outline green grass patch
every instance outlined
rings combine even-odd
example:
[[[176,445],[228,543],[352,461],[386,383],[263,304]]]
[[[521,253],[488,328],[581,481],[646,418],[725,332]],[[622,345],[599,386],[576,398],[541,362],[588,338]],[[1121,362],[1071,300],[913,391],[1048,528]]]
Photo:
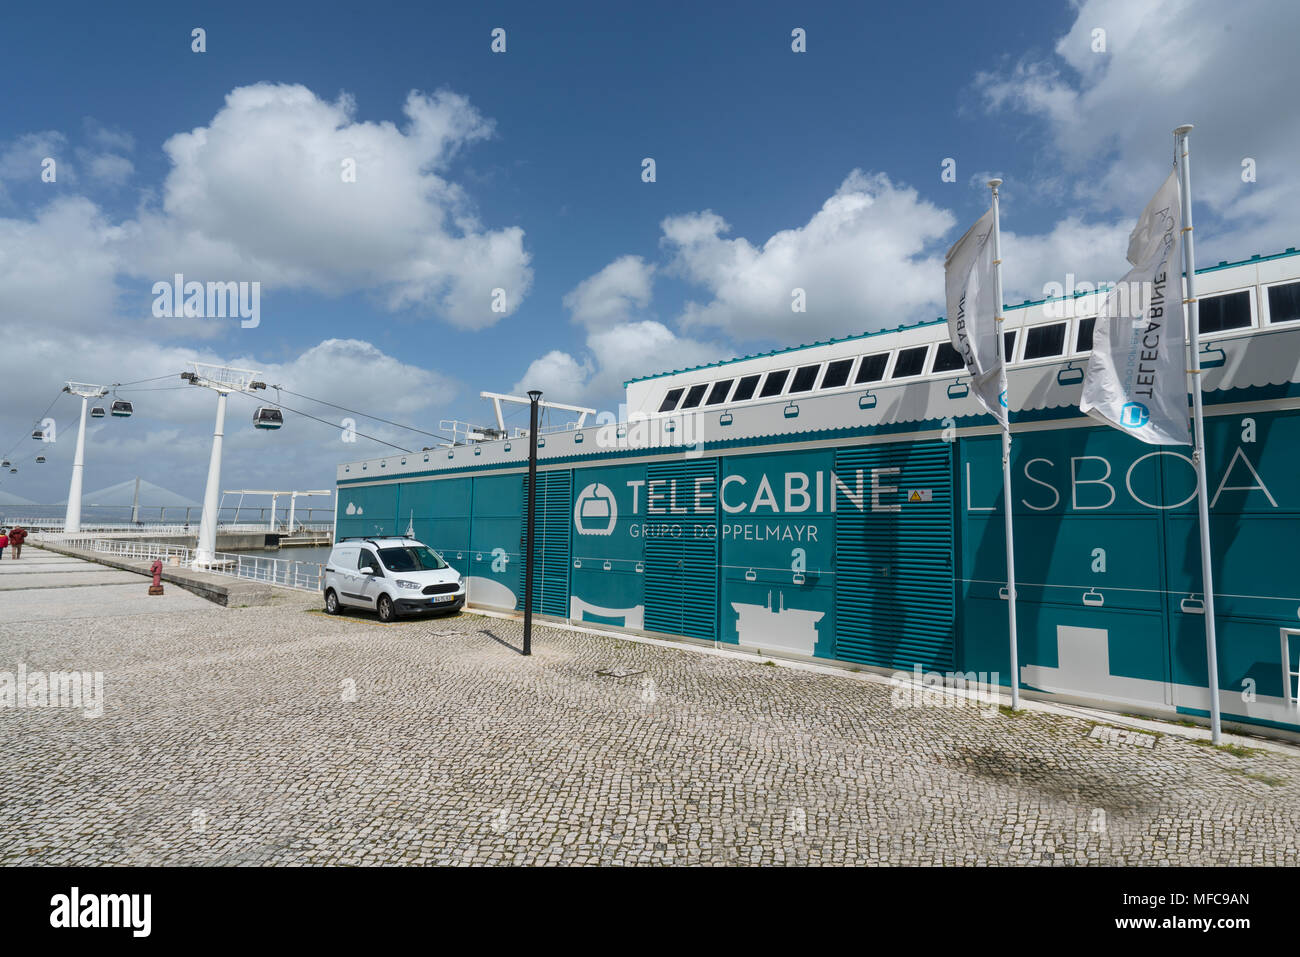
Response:
[[[1254,757],[1264,752],[1262,750],[1233,744],[1214,745],[1210,739],[1193,739],[1193,743],[1200,746],[1207,747],[1241,758]]]
[[[1229,769],[1227,773],[1236,774],[1260,782],[1272,787],[1281,787],[1287,780],[1285,777],[1260,773],[1248,772],[1241,769]]]

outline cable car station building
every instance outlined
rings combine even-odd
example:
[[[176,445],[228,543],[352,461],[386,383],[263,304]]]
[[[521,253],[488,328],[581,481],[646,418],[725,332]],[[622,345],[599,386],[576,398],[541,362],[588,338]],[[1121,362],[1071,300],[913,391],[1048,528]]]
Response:
[[[539,436],[534,612],[552,619],[881,671],[995,672],[1010,682],[999,432],[975,401],[942,319],[636,379],[626,383],[628,420]],[[1164,716],[1209,714],[1194,470],[1189,446],[1149,446],[1081,414],[1078,406],[1100,294],[1090,292],[1006,308],[1013,443],[1011,466],[1018,574],[1019,686],[1029,695]],[[1198,270],[1222,708],[1225,723],[1300,736],[1300,578],[1295,557],[1300,537],[1300,253],[1288,251]],[[524,436],[352,462],[338,466],[337,537],[391,535],[411,528],[466,575],[472,606],[520,609],[528,439]]]

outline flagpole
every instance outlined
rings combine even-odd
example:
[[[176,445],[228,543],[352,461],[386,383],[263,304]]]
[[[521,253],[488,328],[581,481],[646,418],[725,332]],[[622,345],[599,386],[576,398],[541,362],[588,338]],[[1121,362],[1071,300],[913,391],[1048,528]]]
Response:
[[[1011,708],[1019,710],[1019,681],[1016,609],[1016,583],[1015,574],[1010,456],[1011,450],[1010,417],[1005,349],[1005,337],[1002,330],[1003,316],[1003,296],[1001,270],[999,192],[1002,179],[991,179],[988,183],[992,193],[994,260],[995,328],[997,353],[999,364],[999,398],[1003,406],[1002,457],[1003,488],[1007,569],[1007,591],[1009,632]]]
[[[1183,251],[1186,291],[1183,299],[1191,362],[1188,372],[1192,377],[1193,435],[1194,439],[1193,458],[1196,469],[1202,574],[1203,578],[1205,630],[1206,637],[1212,740],[1217,746],[1221,740],[1220,695],[1218,681],[1216,629],[1206,470],[1199,339],[1199,308],[1195,290],[1195,266],[1190,182],[1188,134],[1194,127],[1188,123],[1174,129],[1180,184],[1180,202],[1184,236]]]

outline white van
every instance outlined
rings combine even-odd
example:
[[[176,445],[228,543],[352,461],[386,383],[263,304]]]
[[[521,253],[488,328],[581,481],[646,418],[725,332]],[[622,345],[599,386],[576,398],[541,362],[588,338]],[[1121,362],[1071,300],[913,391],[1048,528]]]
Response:
[[[397,615],[431,611],[452,612],[464,607],[466,592],[463,577],[434,550],[413,539],[401,537],[342,539],[334,546],[325,569],[323,588],[326,613],[334,615],[344,606],[374,609],[381,621],[391,622]]]

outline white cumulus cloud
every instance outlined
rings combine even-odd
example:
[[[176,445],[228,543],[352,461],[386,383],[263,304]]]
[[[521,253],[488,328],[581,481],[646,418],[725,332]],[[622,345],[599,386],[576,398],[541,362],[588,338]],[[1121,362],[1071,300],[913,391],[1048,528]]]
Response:
[[[956,224],[953,214],[920,197],[914,188],[895,184],[884,174],[853,171],[805,225],[777,232],[757,246],[745,237],[727,238],[731,226],[711,210],[664,219],[662,244],[673,254],[672,268],[712,293],[709,301],[688,303],[682,317],[683,328],[715,327],[736,337],[805,341],[821,337],[873,330],[933,316],[942,298],[942,253],[934,244]],[[803,290],[807,312],[794,312],[795,290]]]
[[[555,401],[615,405],[622,399],[623,381],[654,371],[703,363],[715,357],[720,346],[680,335],[667,325],[645,314],[652,300],[656,266],[637,256],[621,256],[578,284],[562,298],[574,321],[586,327],[585,354],[578,356],[556,349],[533,361],[515,387],[516,392],[539,387]]]
[[[1294,157],[1300,153],[1300,127],[1287,113],[1300,81],[1300,62],[1295,55],[1295,37],[1300,34],[1300,6],[1289,0],[1257,0],[1245,7],[1206,0],[1156,0],[1144,4],[1119,0],[1083,0],[1068,31],[1057,40],[1052,58],[1026,58],[1007,68],[980,74],[976,80],[989,109],[1031,115],[1043,123],[1041,166],[1060,170],[1050,181],[1065,184],[1070,202],[1096,212],[1117,212],[1129,226],[1166,175],[1173,159],[1173,127],[1193,122],[1191,171],[1197,226],[1197,253],[1202,262],[1280,250],[1297,244],[1296,220],[1300,210],[1300,181],[1294,174]],[[1243,160],[1256,160],[1257,182],[1242,181]],[[1106,51],[1094,52],[1093,32],[1105,30]]]
[[[136,275],[164,277],[176,272],[341,293],[356,290],[374,291],[391,309],[415,308],[469,329],[490,326],[517,308],[531,286],[532,274],[519,227],[490,230],[479,223],[463,188],[445,177],[447,163],[461,148],[490,136],[494,127],[462,96],[449,92],[411,93],[404,104],[405,124],[360,121],[355,103],[346,95],[328,103],[303,86],[262,83],[233,90],[208,125],[171,137],[163,146],[173,165],[163,187],[162,209],[147,210],[131,228],[130,270]],[[492,309],[503,298],[504,312]]]
[[[575,321],[591,326],[605,325],[626,319],[634,309],[647,307],[651,298],[655,266],[644,261],[641,257],[629,255],[615,260],[593,275],[583,280],[572,290],[564,296],[563,302]]]

